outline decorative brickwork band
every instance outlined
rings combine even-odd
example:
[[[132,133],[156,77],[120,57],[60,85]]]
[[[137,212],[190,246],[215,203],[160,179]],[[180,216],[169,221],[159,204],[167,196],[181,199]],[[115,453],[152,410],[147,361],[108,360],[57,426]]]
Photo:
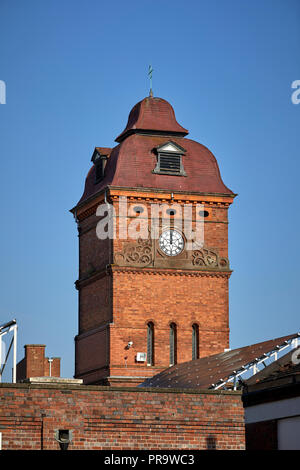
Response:
[[[159,257],[154,243],[150,238],[145,240],[139,239],[135,242],[125,244],[124,249],[120,252],[115,254],[114,258],[114,262],[117,266],[140,267],[162,267],[161,263],[164,263],[163,267],[168,268],[174,268],[174,257],[169,257],[159,250]],[[184,256],[176,257],[176,269],[185,269],[217,271],[229,271],[230,269],[228,258],[220,257],[217,249],[204,247],[200,249],[192,251],[186,251]]]
[[[148,266],[153,263],[152,243],[151,239],[142,240],[144,239],[138,239],[136,243],[131,243],[126,246],[122,253],[117,253],[115,256],[115,260],[117,264],[125,265],[142,266]]]
[[[192,258],[192,263],[194,266],[201,267],[207,269],[229,270],[229,260],[226,258],[220,258],[216,250],[205,248],[193,251]]]

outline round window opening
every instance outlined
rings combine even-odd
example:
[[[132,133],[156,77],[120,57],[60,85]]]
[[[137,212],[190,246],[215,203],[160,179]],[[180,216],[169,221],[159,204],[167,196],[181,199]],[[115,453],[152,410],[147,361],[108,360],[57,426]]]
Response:
[[[144,212],[144,208],[140,206],[135,206],[134,209],[133,209],[136,214],[139,214]]]
[[[176,214],[176,210],[172,209],[167,209],[166,212],[167,215],[174,216]]]
[[[200,217],[204,217],[204,218],[209,216],[209,212],[205,210],[203,211],[199,211],[199,215]]]

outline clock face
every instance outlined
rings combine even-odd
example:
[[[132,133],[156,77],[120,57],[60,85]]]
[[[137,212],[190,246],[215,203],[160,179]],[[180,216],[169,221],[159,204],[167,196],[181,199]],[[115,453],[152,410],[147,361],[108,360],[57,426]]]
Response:
[[[184,247],[184,241],[182,235],[178,232],[174,230],[165,230],[161,235],[159,239],[159,245],[161,249],[166,255],[171,256],[175,256],[182,252],[182,251]]]

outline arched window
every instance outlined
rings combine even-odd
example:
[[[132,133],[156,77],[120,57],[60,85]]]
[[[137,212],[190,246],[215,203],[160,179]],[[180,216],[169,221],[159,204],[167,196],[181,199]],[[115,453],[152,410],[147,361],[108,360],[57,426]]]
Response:
[[[199,357],[199,327],[197,324],[193,324],[192,327],[192,359],[198,359]]]
[[[170,326],[170,366],[171,366],[177,363],[177,327],[175,323],[171,323]]]
[[[154,324],[151,322],[150,321],[147,325],[147,364],[152,366],[153,364],[154,366]]]

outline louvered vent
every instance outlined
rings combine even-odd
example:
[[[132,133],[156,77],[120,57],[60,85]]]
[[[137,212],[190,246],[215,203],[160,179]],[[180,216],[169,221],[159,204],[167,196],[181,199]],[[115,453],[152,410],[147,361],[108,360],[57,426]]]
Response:
[[[180,155],[166,154],[161,154],[160,157],[160,171],[165,171],[177,173],[180,173],[181,165],[180,163],[181,157]]]
[[[153,173],[160,174],[179,176],[187,176],[184,169],[183,164],[182,158],[186,151],[186,150],[177,144],[171,141],[168,141],[153,150],[157,152],[157,162],[156,166],[153,171]]]

